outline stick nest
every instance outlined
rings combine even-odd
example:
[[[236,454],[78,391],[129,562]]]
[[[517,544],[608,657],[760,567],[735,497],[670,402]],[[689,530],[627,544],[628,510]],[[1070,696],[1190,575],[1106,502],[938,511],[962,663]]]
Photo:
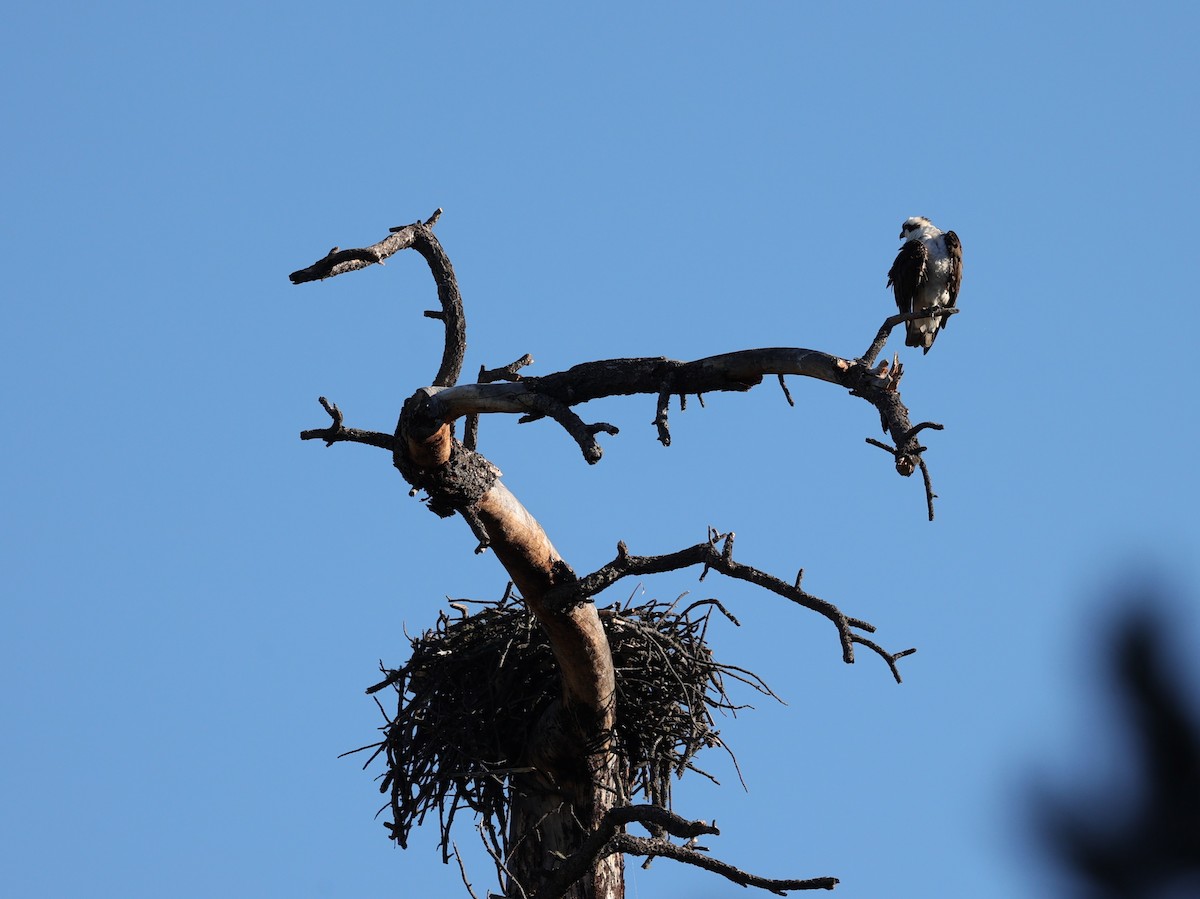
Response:
[[[499,852],[507,844],[508,775],[528,771],[525,744],[546,708],[561,692],[557,668],[548,642],[534,618],[510,591],[499,602],[475,602],[475,611],[453,602],[461,617],[440,613],[436,627],[413,639],[411,659],[400,669],[381,668],[386,678],[366,691],[373,694],[390,686],[398,696],[395,715],[384,712],[383,736],[363,768],[382,755],[386,768],[380,778],[380,792],[390,795],[391,821],[384,822],[392,838],[403,848],[413,827],[437,810],[444,861],[450,859],[450,832],[456,813],[465,807],[479,817],[481,828]],[[628,773],[627,796],[643,793],[652,804],[671,809],[671,778],[690,770],[716,781],[692,763],[700,749],[719,746],[731,755],[714,726],[713,711],[734,714],[746,705],[735,705],[725,692],[725,678],[731,678],[778,699],[762,680],[749,671],[715,661],[705,639],[713,609],[738,623],[715,599],[700,600],[677,612],[681,598],[673,603],[618,604],[600,611],[613,655],[618,689],[616,744]]]

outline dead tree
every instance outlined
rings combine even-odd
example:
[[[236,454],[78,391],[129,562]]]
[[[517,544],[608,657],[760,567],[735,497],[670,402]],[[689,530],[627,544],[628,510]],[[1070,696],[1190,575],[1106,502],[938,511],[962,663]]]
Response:
[[[368,691],[394,686],[401,698],[383,741],[370,747],[389,760],[381,789],[391,794],[392,836],[403,846],[409,829],[435,807],[441,816],[444,861],[451,857],[450,823],[463,806],[496,822],[485,838],[508,897],[610,899],[623,896],[623,856],[665,857],[701,867],[741,884],[783,894],[790,890],[833,889],[837,878],[771,879],[744,872],[707,854],[694,841],[717,828],[680,817],[670,809],[669,782],[702,746],[719,744],[705,705],[730,708],[720,678],[731,675],[765,691],[765,685],[750,673],[714,661],[703,635],[715,601],[697,603],[682,612],[663,606],[597,608],[593,597],[622,578],[695,567],[745,581],[816,612],[833,623],[846,664],[860,646],[881,657],[899,683],[898,659],[915,651],[889,652],[869,637],[875,627],[802,589],[800,575],[788,582],[733,559],[734,535],[710,531],[707,541],[661,556],[635,556],[620,542],[614,561],[582,577],[559,554],[540,525],[498,478],[498,470],[475,449],[480,414],[517,413],[523,422],[550,417],[569,433],[590,465],[601,460],[598,434],[616,435],[616,426],[583,420],[574,408],[600,397],[646,395],[655,398],[657,437],[669,446],[669,402],[716,391],[747,391],[774,374],[790,404],[785,375],[805,376],[840,386],[874,406],[890,443],[867,439],[890,454],[901,476],[922,470],[930,519],[934,496],[918,435],[935,423],[912,424],[897,387],[903,371],[897,361],[875,364],[891,329],[912,315],[888,317],[863,356],[851,360],[815,350],[781,347],[744,350],[687,362],[661,358],[611,359],[581,363],[565,371],[536,377],[519,374],[533,360],[528,356],[498,370],[481,370],[477,384],[458,384],[467,342],[463,305],[451,263],[432,231],[441,209],[426,221],[400,227],[369,248],[331,251],[311,266],[291,274],[292,283],[316,281],[376,264],[403,249],[414,249],[427,260],[442,308],[424,314],[445,324],[444,353],[436,377],[405,400],[393,433],[347,428],[338,406],[320,398],[332,424],[300,434],[302,439],[369,444],[390,452],[396,469],[437,516],[462,515],[477,540],[476,553],[491,549],[512,580],[503,600],[476,613],[456,603],[457,620],[442,613],[437,626],[413,642],[413,659]],[[459,685],[455,706],[504,707],[500,731],[518,721],[518,740],[501,735],[487,753],[461,750],[480,729],[476,718],[455,733],[440,698]],[[672,661],[652,679],[644,665],[613,662],[655,652]],[[640,731],[621,710],[627,702],[639,708]],[[446,761],[456,747],[473,771]],[[482,677],[463,676],[470,665],[481,666]],[[464,419],[463,440],[454,435],[457,420]],[[644,792],[650,802],[633,803],[635,792]],[[626,832],[636,822],[649,836]],[[642,671],[641,680],[619,672]]]

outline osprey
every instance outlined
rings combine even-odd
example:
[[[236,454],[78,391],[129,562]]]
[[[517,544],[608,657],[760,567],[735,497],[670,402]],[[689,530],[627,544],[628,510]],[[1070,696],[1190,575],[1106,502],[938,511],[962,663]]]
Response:
[[[941,232],[927,217],[915,216],[904,221],[900,237],[904,242],[888,274],[887,287],[893,287],[897,305],[901,313],[927,310],[936,307],[955,307],[962,279],[962,250],[960,241],[954,231]],[[928,353],[940,328],[945,328],[948,317],[933,316],[906,321],[906,346],[923,347],[923,353]]]

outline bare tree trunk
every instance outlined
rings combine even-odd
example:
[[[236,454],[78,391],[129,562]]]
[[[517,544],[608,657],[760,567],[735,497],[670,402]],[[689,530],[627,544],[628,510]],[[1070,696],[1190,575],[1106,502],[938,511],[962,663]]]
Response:
[[[545,712],[528,744],[529,763],[535,772],[513,778],[512,787],[508,897],[515,899],[539,892],[558,862],[579,852],[587,835],[596,830],[608,810],[625,802],[625,791],[612,742],[615,713],[615,678],[609,644],[593,602],[583,602],[566,609],[556,608],[546,597],[553,588],[575,581],[577,577],[554,548],[541,526],[501,482],[496,481],[476,506],[495,553],[549,637],[562,676],[562,696]],[[623,856],[616,852],[602,859],[563,895],[569,899],[623,899]]]

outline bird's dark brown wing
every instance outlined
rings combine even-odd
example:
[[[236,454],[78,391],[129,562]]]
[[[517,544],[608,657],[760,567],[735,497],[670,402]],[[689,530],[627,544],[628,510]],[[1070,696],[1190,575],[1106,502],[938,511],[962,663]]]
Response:
[[[896,302],[900,312],[904,313],[913,311],[913,301],[917,288],[928,279],[927,265],[928,261],[928,251],[920,241],[914,239],[906,242],[901,248],[888,274],[887,286],[893,288]]]
[[[949,231],[944,234],[944,239],[950,262],[950,270],[948,287],[949,297],[949,306],[955,307],[962,281],[962,244],[954,231]],[[944,328],[948,318],[941,321]]]

